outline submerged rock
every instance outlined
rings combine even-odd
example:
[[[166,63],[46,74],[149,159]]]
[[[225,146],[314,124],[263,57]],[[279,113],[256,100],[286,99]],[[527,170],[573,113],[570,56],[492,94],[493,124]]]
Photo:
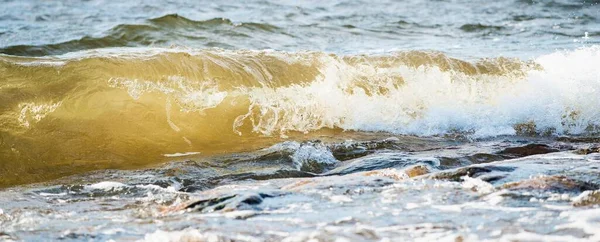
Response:
[[[596,144],[580,149],[579,149],[575,152],[578,154],[585,155],[595,153],[600,153],[600,144]]]
[[[433,171],[432,170],[430,167],[423,165],[417,165],[405,169],[405,173],[410,177],[415,177],[427,174]]]
[[[440,157],[440,164],[445,167],[449,168],[453,168],[461,166],[461,165],[480,164],[492,162],[507,159],[504,156],[495,154],[481,153],[476,153],[478,154],[469,155],[461,157],[457,157],[453,158],[449,157]]]
[[[225,212],[237,210],[242,209],[255,209],[255,206],[261,204],[265,198],[270,198],[283,195],[282,192],[269,193],[263,192],[257,193],[242,193],[230,195],[225,195],[203,200],[196,201],[189,204],[183,208],[192,211],[196,211],[205,213],[212,212],[221,211]]]
[[[574,198],[572,203],[574,207],[579,207],[596,205],[600,205],[600,190],[596,190],[592,191],[585,191],[575,198]]]
[[[500,166],[488,165],[484,166],[472,166],[460,168],[454,170],[448,171],[444,171],[432,174],[426,178],[435,179],[455,181],[462,181],[464,176],[471,177],[480,177],[485,174],[491,173],[495,171],[504,172],[511,172],[515,170],[515,167],[505,166]],[[481,180],[488,181],[496,180],[500,178],[496,176],[491,176]]]
[[[507,148],[497,153],[504,156],[513,158],[529,156],[534,155],[550,153],[560,151],[557,149],[551,148],[550,146],[543,144],[530,144],[520,147],[513,147]]]
[[[506,189],[515,190],[539,190],[561,192],[567,192],[578,193],[584,191],[598,189],[599,185],[586,182],[570,178],[563,175],[556,175],[552,176],[541,176],[521,181],[508,183],[501,186]]]
[[[308,161],[329,156],[331,146],[310,142],[285,142],[280,145],[254,152],[168,164],[164,167],[133,171],[94,173],[96,182],[76,183],[86,177],[49,187],[2,191],[0,217],[1,239],[35,240],[41,235],[57,240],[61,239],[126,240],[132,238],[188,240],[272,241],[317,239],[327,241],[346,238],[351,241],[409,241],[418,238],[428,241],[461,240],[471,241],[488,240],[521,240],[535,236],[533,240],[553,239],[563,241],[594,238],[600,215],[600,164],[594,155],[579,155],[573,152],[560,152],[551,154],[511,158],[506,154],[519,155],[535,153],[506,151],[499,155],[499,150],[511,145],[522,147],[522,142],[502,141],[414,151],[382,149],[358,158],[336,162],[332,169],[319,174],[296,168],[292,157],[299,152],[298,160]],[[462,167],[447,169],[441,157],[474,158],[473,162],[486,161],[480,164],[461,163]],[[588,228],[583,233],[578,228]],[[529,231],[524,236],[521,229]]]

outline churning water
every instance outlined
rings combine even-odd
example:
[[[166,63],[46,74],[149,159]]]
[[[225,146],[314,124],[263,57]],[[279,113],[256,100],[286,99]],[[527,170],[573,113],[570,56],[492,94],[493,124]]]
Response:
[[[59,239],[74,240],[289,240],[491,240],[598,240],[600,189],[599,159],[600,109],[600,5],[598,1],[557,0],[551,1],[506,0],[487,2],[460,0],[420,1],[172,1],[21,1],[1,0],[0,5],[0,188],[0,239],[13,240]]]

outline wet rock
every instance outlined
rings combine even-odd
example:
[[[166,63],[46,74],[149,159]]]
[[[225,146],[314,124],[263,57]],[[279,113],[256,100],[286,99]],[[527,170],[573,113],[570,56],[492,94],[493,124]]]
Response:
[[[10,235],[10,234],[0,231],[0,240],[5,241],[16,241],[19,239],[15,237]]]
[[[515,158],[528,156],[542,154],[550,153],[554,152],[558,152],[559,150],[550,147],[550,146],[543,144],[528,144],[528,145],[520,147],[513,147],[507,148],[497,153],[504,156],[508,158]]]
[[[471,177],[478,177],[495,171],[500,172],[511,172],[515,170],[515,167],[501,166],[494,166],[488,165],[490,166],[472,166],[455,169],[456,170],[438,172],[427,177],[433,179],[447,180],[459,182],[463,180],[462,177],[466,176]],[[487,182],[499,179],[497,176],[489,176],[481,179]]]
[[[380,239],[375,230],[367,227],[357,227],[354,232],[356,234],[360,236],[365,239],[370,240],[378,240]]]
[[[535,122],[531,121],[530,122],[522,123],[514,125],[513,128],[514,128],[517,135],[532,136],[536,135],[537,133],[536,126]]]
[[[317,173],[321,173],[326,171],[333,167],[333,165],[315,160],[309,160],[305,162],[300,166],[300,171],[306,172]]]
[[[482,153],[478,153],[472,155],[461,157],[439,157],[440,162],[440,166],[444,168],[454,168],[467,165],[476,164],[491,163],[489,162],[499,161],[507,158],[501,155]]]
[[[575,143],[600,143],[600,137],[573,137],[566,136],[562,137],[559,137],[556,139],[557,141]]]
[[[236,197],[238,195],[228,195],[230,196],[226,196],[202,200],[194,202],[186,206],[185,209],[190,209],[194,211],[206,212],[210,212],[223,209],[227,203],[227,201],[228,201]]]
[[[481,164],[488,163],[533,155],[550,153],[573,148],[570,146],[554,148],[544,144],[529,144],[524,146],[507,148],[496,153],[477,153],[460,157],[440,157],[440,167],[444,169],[449,169],[474,164]]]
[[[438,158],[440,162],[440,168],[445,169],[450,169],[465,166],[471,165],[471,163],[469,161],[462,159],[462,157],[457,158],[453,157],[438,157]]]
[[[374,153],[374,151],[370,150],[366,147],[358,143],[353,143],[355,144],[336,144],[330,147],[335,158],[341,161],[343,161],[357,158],[365,156]]]
[[[256,206],[262,203],[265,198],[270,198],[283,195],[282,193],[272,193],[260,192],[258,193],[252,193],[240,194],[226,195],[209,199],[202,200],[193,202],[184,207],[184,209],[188,209],[192,211],[196,211],[206,213],[220,211],[226,212],[231,211],[242,209],[257,209]]]
[[[406,149],[398,143],[399,139],[395,138],[390,138],[384,140],[349,143],[333,144],[330,148],[335,158],[342,161],[353,159],[365,156],[373,153],[378,150],[401,150]]]
[[[521,181],[508,183],[501,186],[506,189],[515,190],[538,190],[558,192],[579,192],[598,189],[599,187],[598,185],[574,179],[565,176],[559,175],[554,176],[542,176],[534,178]]]
[[[501,156],[493,154],[482,153],[478,153],[473,155],[468,156],[464,157],[473,164],[489,163],[490,162],[502,160],[505,159]]]
[[[577,150],[575,153],[582,155],[585,155],[595,153],[600,153],[600,144],[595,144],[588,146],[588,147]]]
[[[600,205],[600,190],[595,190],[593,191],[585,191],[577,197],[573,199],[573,201],[572,205],[576,207],[590,206],[595,205]]]
[[[70,232],[65,234],[64,234],[59,238],[62,240],[86,240],[90,241],[96,239],[96,236],[91,234]]]
[[[427,174],[431,172],[431,170],[429,167],[422,165],[418,165],[410,167],[406,169],[405,168],[405,173],[410,177],[412,178],[413,177],[419,176]]]
[[[405,172],[394,169],[389,168],[387,169],[378,170],[374,171],[370,171],[362,173],[363,175],[368,176],[373,176],[386,177],[397,181],[409,178],[407,174]]]
[[[423,165],[417,165],[401,169],[388,168],[370,171],[355,173],[350,175],[360,175],[367,176],[382,177],[389,178],[393,180],[398,181],[418,176],[430,173],[432,169],[430,167]]]

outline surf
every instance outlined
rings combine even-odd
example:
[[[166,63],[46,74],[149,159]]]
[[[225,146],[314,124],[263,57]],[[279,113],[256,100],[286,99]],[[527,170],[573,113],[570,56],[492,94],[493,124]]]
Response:
[[[598,133],[600,100],[600,72],[594,64],[600,62],[600,47],[593,46],[569,51],[559,51],[530,60],[507,58],[487,58],[475,60],[463,60],[433,51],[408,51],[383,54],[339,55],[323,52],[290,52],[267,50],[241,50],[173,48],[119,48],[97,49],[44,57],[23,57],[0,55],[0,118],[0,164],[2,186],[45,180],[65,175],[100,169],[128,169],[164,162],[167,154],[214,154],[254,150],[287,140],[331,137],[342,132],[383,132],[424,137],[463,135],[472,139],[506,135],[558,136],[563,135],[593,135]]]

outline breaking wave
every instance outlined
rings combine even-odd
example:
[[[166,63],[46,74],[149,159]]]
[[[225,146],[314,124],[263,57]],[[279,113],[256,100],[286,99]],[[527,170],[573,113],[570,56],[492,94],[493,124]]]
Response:
[[[72,169],[122,168],[155,162],[165,155],[181,152],[229,152],[267,146],[289,136],[302,136],[343,131],[371,131],[422,136],[464,134],[475,138],[502,135],[585,135],[598,133],[600,122],[600,70],[595,63],[600,63],[600,48],[596,46],[565,52],[557,52],[528,61],[505,58],[481,59],[473,62],[449,57],[439,52],[413,51],[392,53],[385,55],[364,55],[342,56],[319,52],[294,52],[207,49],[201,50],[186,49],[118,48],[93,50],[41,58],[0,55],[0,72],[4,81],[0,83],[0,154],[2,174],[41,171],[44,166],[64,164],[62,172],[73,173]],[[1,184],[18,182],[23,178],[2,176]]]

